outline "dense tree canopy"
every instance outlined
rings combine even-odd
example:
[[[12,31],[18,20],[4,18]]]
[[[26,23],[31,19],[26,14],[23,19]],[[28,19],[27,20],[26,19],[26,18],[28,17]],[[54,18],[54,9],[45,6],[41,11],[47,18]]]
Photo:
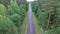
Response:
[[[5,17],[8,13],[8,12],[4,5],[2,4],[0,4],[0,15],[5,15]]]
[[[18,32],[16,26],[14,24],[8,17],[0,15],[0,34],[18,34]]]
[[[27,4],[27,1],[25,0],[0,0],[0,34],[21,34],[21,32],[20,28],[23,23],[23,21],[25,17],[25,15],[27,11],[27,6],[26,8]]]
[[[35,14],[39,21],[39,23],[38,23],[44,30],[48,30],[48,33],[45,34],[60,34],[59,32],[60,30],[59,31],[60,25],[60,20],[59,22],[60,18],[60,0],[37,0],[35,3],[34,1],[32,5],[33,9],[33,10]]]
[[[8,5],[8,9],[10,16],[11,14],[15,14],[18,13],[16,14],[20,13],[20,9],[16,1],[16,0],[15,1],[11,0],[10,3],[9,7]]]

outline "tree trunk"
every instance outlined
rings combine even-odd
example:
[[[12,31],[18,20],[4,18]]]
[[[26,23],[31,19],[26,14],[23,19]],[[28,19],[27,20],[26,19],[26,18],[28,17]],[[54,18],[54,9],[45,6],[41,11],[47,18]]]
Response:
[[[47,24],[46,31],[48,29],[50,22],[50,20],[51,14],[49,14],[48,23]]]

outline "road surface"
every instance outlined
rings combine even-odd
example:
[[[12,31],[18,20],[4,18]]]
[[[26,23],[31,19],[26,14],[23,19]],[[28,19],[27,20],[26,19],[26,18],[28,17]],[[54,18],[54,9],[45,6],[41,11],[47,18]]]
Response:
[[[28,12],[29,10],[28,15],[28,21],[26,30],[26,34],[36,34],[35,27],[34,28],[34,23],[32,15],[32,8],[30,3],[29,5]]]

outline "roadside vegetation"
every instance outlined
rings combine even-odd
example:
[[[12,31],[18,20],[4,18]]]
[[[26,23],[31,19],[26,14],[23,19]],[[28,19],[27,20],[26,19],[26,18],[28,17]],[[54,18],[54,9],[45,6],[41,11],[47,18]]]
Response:
[[[26,34],[26,29],[28,21],[28,11],[25,15],[25,17],[23,21],[23,23],[21,27],[21,34]]]
[[[34,14],[33,12],[32,16],[33,14],[33,18],[36,31],[36,34],[40,34],[41,32],[40,33],[40,28],[38,24],[38,20]]]
[[[42,28],[43,33],[41,34],[60,34],[60,0],[38,0],[34,2],[32,2],[32,6],[34,14],[36,17],[37,18],[39,27]],[[41,31],[39,28],[40,31],[39,32]],[[37,26],[37,25],[36,24],[36,26]],[[39,34],[40,34],[41,33],[39,33]]]
[[[21,28],[22,28],[22,24],[25,28],[24,24],[25,26],[26,22],[25,24],[24,21],[26,18],[27,9],[27,5],[26,0],[22,1],[23,0],[0,0],[0,34],[21,34],[23,32]],[[25,30],[25,29],[24,28],[24,30]]]
[[[27,10],[28,12],[28,4],[26,0],[0,0],[0,34],[26,34],[26,24],[28,20],[28,16],[26,15],[28,15]],[[60,0],[39,0],[32,2],[33,16],[35,26],[36,32],[36,34],[60,34]]]

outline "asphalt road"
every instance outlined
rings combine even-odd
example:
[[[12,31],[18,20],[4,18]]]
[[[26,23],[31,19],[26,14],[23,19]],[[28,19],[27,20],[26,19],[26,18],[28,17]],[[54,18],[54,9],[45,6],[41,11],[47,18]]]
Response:
[[[28,15],[28,21],[26,29],[26,34],[36,34],[35,27],[34,28],[34,23],[32,15],[32,8],[30,3],[29,5],[28,12],[29,10]]]

